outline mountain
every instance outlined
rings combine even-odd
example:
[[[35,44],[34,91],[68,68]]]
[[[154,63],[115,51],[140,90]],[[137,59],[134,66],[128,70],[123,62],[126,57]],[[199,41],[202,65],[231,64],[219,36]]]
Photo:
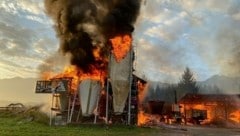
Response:
[[[35,104],[48,103],[49,99],[49,95],[45,94],[35,94],[35,87],[37,79],[35,78],[24,78],[17,77],[13,78],[5,79],[0,79],[0,106],[5,106],[9,104],[9,103],[13,103],[20,102],[26,104]]]
[[[235,94],[240,93],[240,77],[231,77],[219,75],[215,75],[211,77],[204,81],[196,83],[200,86],[201,90],[199,90],[203,93],[213,93],[217,92],[220,93]]]
[[[197,86],[199,86],[199,92],[197,93],[204,94],[240,94],[240,77],[231,77],[225,76],[215,75],[211,77],[204,81],[199,81],[197,82]],[[173,102],[176,100],[174,99],[179,99],[183,94],[185,92],[178,92],[181,91],[176,89],[178,88],[174,88],[178,85],[176,84],[171,84],[159,82],[151,82],[151,81],[147,83],[149,83],[147,97],[145,97],[149,100],[154,100],[154,99],[158,100],[162,100],[168,102]],[[175,96],[176,94],[176,98]]]
[[[199,93],[210,94],[216,93],[233,94],[240,94],[240,77],[231,77],[219,75],[215,75],[209,78],[204,81],[197,81],[197,85],[200,88]],[[161,88],[165,88],[171,85],[176,86],[177,86],[177,84],[173,84],[158,82],[152,82],[150,81],[149,83],[152,90],[156,91],[157,86],[159,86]]]

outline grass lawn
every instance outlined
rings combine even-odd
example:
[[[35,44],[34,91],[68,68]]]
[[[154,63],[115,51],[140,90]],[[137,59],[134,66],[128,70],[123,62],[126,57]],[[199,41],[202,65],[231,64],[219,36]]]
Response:
[[[240,136],[240,130],[237,128],[224,128],[200,126],[181,126],[177,127],[175,126],[171,126],[152,128],[142,128],[134,126],[115,125],[111,126],[101,125],[78,125],[58,126],[54,126],[50,127],[48,124],[48,117],[45,115],[37,111],[26,112],[18,114],[14,113],[8,113],[0,111],[0,136]]]
[[[47,123],[40,120],[34,121],[30,121],[26,118],[23,117],[25,116],[2,113],[0,111],[0,136],[145,136],[151,134],[156,134],[157,130],[156,129],[144,128],[140,128],[132,126],[108,126],[108,127],[104,125],[101,126],[97,125],[84,125],[54,126],[50,127]]]

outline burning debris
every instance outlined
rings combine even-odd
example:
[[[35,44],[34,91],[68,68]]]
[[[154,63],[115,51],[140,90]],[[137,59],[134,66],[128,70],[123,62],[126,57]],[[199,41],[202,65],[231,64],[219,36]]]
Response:
[[[203,124],[213,124],[220,121],[224,121],[222,123],[232,122],[234,124],[240,123],[240,110],[239,95],[213,94],[204,95],[202,94],[186,94],[179,102],[182,108],[181,111],[185,118],[186,123]]]

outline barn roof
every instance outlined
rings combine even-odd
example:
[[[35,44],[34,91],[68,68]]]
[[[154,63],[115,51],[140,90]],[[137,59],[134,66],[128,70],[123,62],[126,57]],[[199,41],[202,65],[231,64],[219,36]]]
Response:
[[[182,104],[194,104],[207,103],[211,103],[215,102],[220,103],[228,103],[240,105],[240,94],[191,94],[189,93],[187,94],[179,100],[179,103]]]

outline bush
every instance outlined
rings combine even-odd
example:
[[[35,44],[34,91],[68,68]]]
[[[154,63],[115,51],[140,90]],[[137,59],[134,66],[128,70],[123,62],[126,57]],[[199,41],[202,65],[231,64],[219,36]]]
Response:
[[[19,120],[17,121],[21,123],[27,122],[31,122],[33,121],[43,124],[48,124],[49,118],[46,113],[44,113],[41,109],[43,105],[34,105],[36,106],[32,106],[26,107],[25,106],[18,108],[20,107],[16,108],[9,108],[8,110],[2,111],[0,112],[0,116],[5,117],[11,117],[11,118],[13,117]]]

